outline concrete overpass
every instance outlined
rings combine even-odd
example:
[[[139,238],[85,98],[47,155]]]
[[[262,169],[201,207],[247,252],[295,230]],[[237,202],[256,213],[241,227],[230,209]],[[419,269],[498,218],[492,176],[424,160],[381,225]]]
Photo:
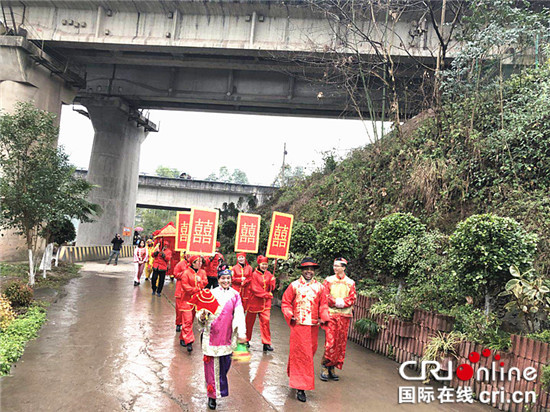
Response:
[[[148,108],[339,117],[356,116],[347,93],[340,87],[323,82],[324,68],[307,64],[308,59],[321,59],[326,52],[340,46],[338,36],[324,15],[315,13],[304,1],[230,0],[206,1],[176,0],[140,1],[112,0],[2,0],[0,36],[0,109],[12,110],[17,100],[33,101],[40,108],[60,114],[62,103],[78,102],[86,106],[95,134],[87,179],[98,186],[90,195],[90,200],[101,205],[106,212],[96,223],[80,225],[78,235],[81,245],[93,245],[116,230],[133,225],[137,196],[140,144],[156,126],[141,114],[141,110]],[[371,32],[373,41],[392,45],[392,58],[396,63],[395,77],[404,83],[399,92],[406,94],[421,82],[424,71],[417,63],[431,64],[438,46],[435,32],[425,25],[418,11],[405,12],[396,23],[392,35],[388,37],[380,27],[388,16],[376,9],[372,19],[360,23]],[[374,112],[379,111],[384,104],[388,107],[381,81],[373,80],[369,86]],[[362,42],[357,52],[367,57],[377,54],[369,42]],[[413,100],[406,107],[406,114],[414,114],[420,105]],[[208,139],[201,136],[200,140],[189,140],[189,147],[201,146]],[[0,240],[1,250],[6,241]]]
[[[139,174],[136,207],[175,210],[188,210],[192,207],[223,208],[224,202],[228,204],[232,202],[242,210],[248,209],[248,202],[252,201],[255,205],[262,205],[277,188],[272,186],[263,186],[239,184],[189,179],[170,178]],[[74,174],[85,179],[88,171],[79,169]]]

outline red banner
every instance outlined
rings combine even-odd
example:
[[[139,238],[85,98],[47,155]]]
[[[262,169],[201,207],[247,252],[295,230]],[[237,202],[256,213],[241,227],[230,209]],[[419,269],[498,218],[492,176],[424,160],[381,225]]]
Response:
[[[215,251],[217,237],[219,210],[192,208],[190,219],[190,232],[187,253],[195,255],[214,255]]]
[[[237,229],[235,235],[235,251],[237,252],[258,253],[260,225],[261,217],[262,216],[253,214],[239,213],[237,221]]]
[[[276,212],[273,212],[266,256],[269,258],[287,259],[288,257],[293,221],[293,215]]]
[[[187,251],[190,229],[190,224],[191,212],[177,212],[176,230],[177,230],[175,246],[175,251]]]

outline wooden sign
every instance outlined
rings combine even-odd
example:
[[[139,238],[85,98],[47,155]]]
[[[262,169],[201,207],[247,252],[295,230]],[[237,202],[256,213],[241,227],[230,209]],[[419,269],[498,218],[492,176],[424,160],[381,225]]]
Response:
[[[190,219],[190,229],[188,243],[187,253],[197,255],[214,255],[216,246],[218,226],[219,210],[192,208]]]
[[[260,225],[261,217],[262,216],[253,214],[239,213],[237,221],[237,229],[235,235],[235,251],[237,252],[258,253]]]
[[[273,212],[266,256],[269,258],[288,259],[289,250],[293,221],[293,215],[277,212]]]
[[[190,230],[190,224],[191,212],[181,212],[177,212],[176,229],[177,231],[175,245],[175,251],[186,251],[188,247],[188,243]]]

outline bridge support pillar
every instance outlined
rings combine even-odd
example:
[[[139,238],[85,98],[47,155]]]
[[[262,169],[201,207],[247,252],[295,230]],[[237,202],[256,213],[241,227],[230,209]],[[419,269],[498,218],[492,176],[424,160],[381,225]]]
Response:
[[[0,36],[0,112],[13,113],[18,102],[31,102],[39,109],[55,113],[57,125],[59,125],[62,103],[71,104],[76,94],[76,90],[67,84],[65,80],[57,76],[52,75],[51,70],[41,63],[48,61],[48,56],[23,37],[17,36]],[[25,260],[27,255],[27,247],[24,238],[11,231],[0,230],[0,261],[15,260]]]
[[[115,233],[122,234],[124,226],[133,229],[135,214],[138,183],[140,148],[148,133],[147,127],[141,127],[139,122],[132,117],[130,108],[120,99],[107,98],[102,100],[98,99],[82,100],[81,103],[87,107],[94,128],[95,134],[88,171],[87,180],[98,187],[92,190],[89,200],[101,206],[103,213],[95,222],[79,224],[77,238],[77,245],[84,246],[109,244]],[[129,236],[123,237],[125,244],[131,244],[133,232]]]

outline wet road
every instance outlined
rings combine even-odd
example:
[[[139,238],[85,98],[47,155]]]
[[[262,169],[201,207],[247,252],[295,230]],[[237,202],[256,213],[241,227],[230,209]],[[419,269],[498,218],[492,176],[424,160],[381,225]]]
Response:
[[[48,322],[41,330],[39,338],[29,343],[23,356],[12,370],[12,376],[1,378],[0,410],[8,411],[206,411],[206,393],[204,385],[202,355],[198,343],[191,355],[180,346],[174,323],[174,284],[166,282],[162,297],[151,296],[149,281],[133,288],[132,263],[123,258],[116,267],[94,262],[84,264],[82,278],[72,280],[66,287],[67,295],[51,306],[48,312]],[[346,362],[339,382],[322,382],[317,378],[315,392],[308,392],[308,401],[305,405],[295,400],[295,391],[288,388],[286,372],[289,332],[279,309],[275,307],[272,312],[272,333],[275,352],[263,354],[257,323],[252,341],[250,363],[233,363],[229,376],[230,397],[218,400],[217,410],[247,412],[278,411],[390,411],[394,410],[429,411],[491,411],[495,409],[478,405],[436,404],[424,405],[397,405],[398,386],[404,384],[398,375],[398,364],[352,343],[348,343]],[[316,356],[316,374],[319,370],[324,334],[320,333],[319,349]]]

